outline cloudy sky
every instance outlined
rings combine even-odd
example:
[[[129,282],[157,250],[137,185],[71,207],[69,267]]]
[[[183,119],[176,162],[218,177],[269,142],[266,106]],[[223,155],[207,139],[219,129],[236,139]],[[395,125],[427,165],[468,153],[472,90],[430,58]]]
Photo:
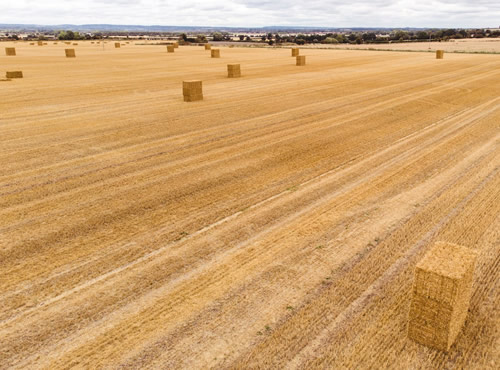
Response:
[[[88,0],[84,1],[48,0],[0,0],[0,23],[70,24],[91,24],[95,23],[153,25],[232,26],[265,26],[276,25],[350,27],[360,26],[375,27],[500,27],[500,0],[313,0],[204,0]]]

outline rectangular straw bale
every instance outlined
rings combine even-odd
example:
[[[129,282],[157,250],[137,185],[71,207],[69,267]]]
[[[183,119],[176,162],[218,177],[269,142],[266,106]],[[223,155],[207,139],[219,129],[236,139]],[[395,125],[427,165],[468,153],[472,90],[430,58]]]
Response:
[[[208,44],[208,43],[204,45],[206,51],[207,50],[211,50],[211,44]]]
[[[444,50],[436,50],[436,59],[443,59],[444,55]]]
[[[450,243],[442,242],[436,242],[420,262],[416,266],[411,305],[409,313],[408,336],[413,340],[424,345],[444,351],[448,351],[459,333],[465,321],[468,310],[470,297],[472,292],[473,274],[477,253],[465,247]]]
[[[6,56],[16,56],[16,49],[13,47],[6,47],[5,50]]]
[[[299,66],[305,66],[306,64],[306,57],[304,56],[296,56],[296,65]]]
[[[65,49],[65,54],[67,58],[74,58],[76,57],[75,50],[76,49]]]
[[[184,101],[187,102],[191,102],[201,100],[203,100],[202,84],[202,80],[186,80],[188,81],[183,81],[183,93]]]
[[[211,57],[214,58],[220,58],[220,49],[211,49]]]
[[[21,71],[10,71],[6,72],[6,78],[23,78],[23,72]]]
[[[228,73],[228,77],[230,78],[234,78],[241,77],[241,73],[240,64],[229,64],[227,65]]]
[[[78,45],[78,43],[73,43],[74,46]]]
[[[115,48],[120,48],[121,46],[119,42],[115,42],[114,44]]]
[[[39,46],[43,46],[43,42],[41,41],[37,41],[37,45]]]
[[[44,42],[43,45],[48,45],[48,43],[46,42]]]
[[[72,44],[71,43],[70,41],[65,41],[64,43],[68,45]]]
[[[291,56],[294,57],[300,56],[299,55],[299,48],[292,48],[291,51]]]
[[[30,43],[30,45],[35,45],[35,43]]]
[[[174,48],[178,48],[179,46],[178,42],[174,42],[173,44]]]
[[[174,53],[175,49],[173,45],[167,45],[167,52],[170,53]]]

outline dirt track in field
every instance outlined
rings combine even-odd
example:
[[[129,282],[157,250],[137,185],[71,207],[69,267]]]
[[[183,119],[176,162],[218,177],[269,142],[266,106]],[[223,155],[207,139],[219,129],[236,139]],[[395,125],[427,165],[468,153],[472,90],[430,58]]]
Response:
[[[20,42],[0,45],[17,47],[17,57],[0,56],[0,71],[23,70],[24,78],[0,83],[0,368],[230,368],[497,368],[500,291],[500,57],[493,55],[446,54],[442,61],[428,54],[306,49],[307,66],[296,67],[289,50],[221,48],[221,59],[211,59],[203,47],[181,47],[169,55],[165,47],[128,44],[119,49],[79,41],[75,59],[64,58],[64,43],[39,47]],[[414,266],[436,239],[462,244],[480,252],[470,311],[463,331],[448,354],[421,347],[406,338],[406,324]],[[203,79],[205,100],[200,103],[182,102],[182,80]],[[226,79],[227,63],[241,63],[243,78]]]

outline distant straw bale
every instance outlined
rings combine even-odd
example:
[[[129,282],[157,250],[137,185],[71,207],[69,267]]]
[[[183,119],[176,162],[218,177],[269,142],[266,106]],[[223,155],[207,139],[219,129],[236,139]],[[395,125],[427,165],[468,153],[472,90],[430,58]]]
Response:
[[[77,46],[79,44],[77,43],[73,43],[74,46]]]
[[[208,44],[208,43],[204,45],[206,51],[207,50],[211,50],[211,44]]]
[[[37,41],[37,45],[39,46],[43,46],[43,42],[41,41]]]
[[[444,57],[444,50],[436,50],[436,59],[443,59]]]
[[[299,55],[299,48],[292,48],[291,51],[291,56],[294,57],[300,56]]]
[[[190,80],[186,81],[183,81],[183,93],[184,101],[187,102],[192,102],[196,101],[203,100],[202,84],[202,80]]]
[[[5,50],[6,56],[16,56],[16,49],[13,47],[6,47]]]
[[[115,48],[120,48],[121,46],[119,42],[115,42],[114,44]]]
[[[220,49],[211,49],[211,58],[220,58]]]
[[[472,289],[474,267],[477,256],[476,252],[455,244],[442,242],[436,242],[420,262],[416,266],[412,300],[409,315],[408,336],[415,341],[424,345],[444,351],[448,351],[459,333],[465,321],[468,310]]]
[[[305,66],[306,64],[306,57],[304,56],[296,56],[296,65],[299,66]]]
[[[174,48],[178,48],[179,47],[179,43],[178,42],[174,42],[173,44]]]
[[[65,49],[65,54],[67,58],[74,58],[76,57],[75,50],[76,49]]]
[[[23,78],[23,72],[21,71],[10,71],[6,72],[6,77],[7,79],[14,78]]]
[[[234,78],[241,77],[241,73],[240,64],[228,64],[227,67],[228,73],[228,77],[230,78]]]
[[[175,49],[173,45],[167,45],[167,52],[170,53],[174,53]]]

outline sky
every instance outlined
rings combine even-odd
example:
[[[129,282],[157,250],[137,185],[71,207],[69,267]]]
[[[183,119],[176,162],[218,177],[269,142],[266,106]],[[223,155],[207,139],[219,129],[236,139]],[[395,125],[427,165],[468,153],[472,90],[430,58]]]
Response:
[[[280,26],[365,27],[400,27],[487,28],[500,27],[500,0],[339,0],[335,1],[319,0],[204,0],[88,0],[84,1],[42,0],[0,0],[0,23],[53,25],[62,24],[120,24],[137,25],[212,26],[245,27]]]

